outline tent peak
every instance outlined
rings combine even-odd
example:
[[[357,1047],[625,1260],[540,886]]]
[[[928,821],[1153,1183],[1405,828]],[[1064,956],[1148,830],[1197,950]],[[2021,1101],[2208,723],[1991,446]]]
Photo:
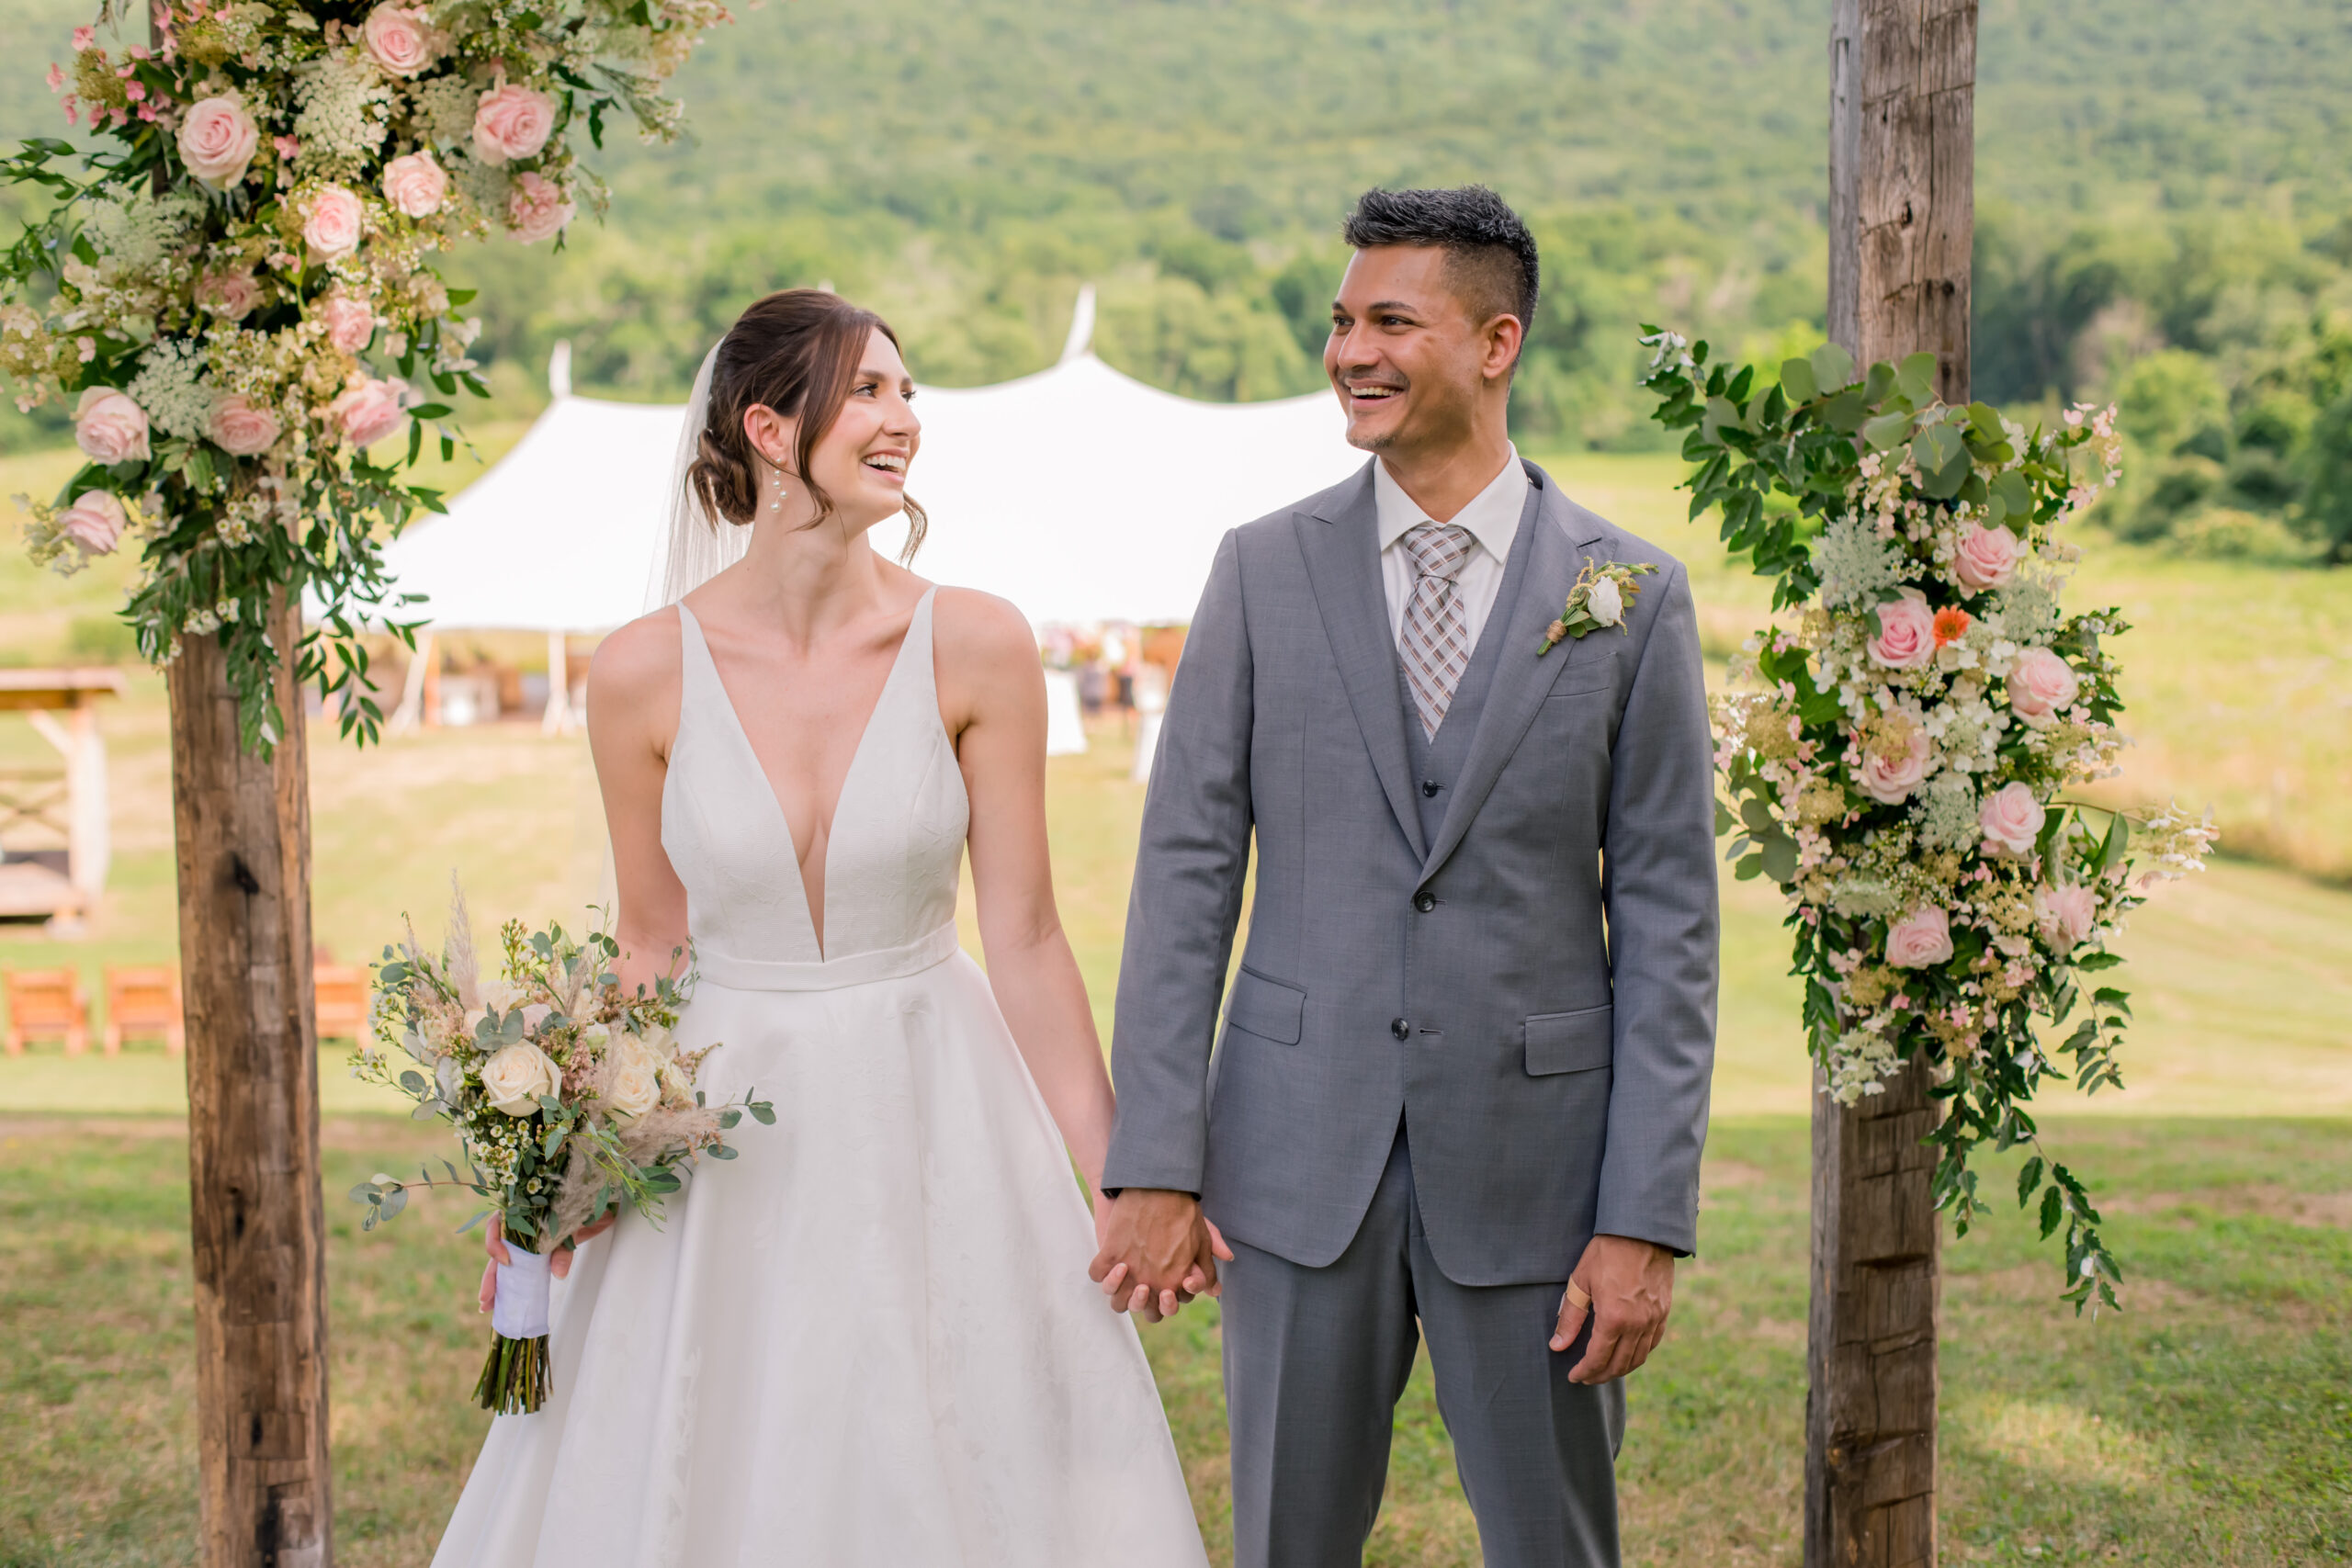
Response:
[[[1090,354],[1096,316],[1096,291],[1093,283],[1088,282],[1080,285],[1069,333],[1057,364],[1068,364]]]

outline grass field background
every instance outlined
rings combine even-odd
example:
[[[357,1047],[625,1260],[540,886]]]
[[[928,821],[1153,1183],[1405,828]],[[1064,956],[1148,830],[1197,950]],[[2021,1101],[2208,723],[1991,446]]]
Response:
[[[2129,1273],[2125,1315],[2077,1321],[2055,1302],[2059,1260],[2012,1215],[1949,1247],[1945,1305],[1943,1541],[1955,1562],[2299,1563],[2352,1559],[2352,831],[2337,807],[2352,767],[2352,574],[2278,573],[2120,548],[2091,536],[2077,603],[2119,603],[2141,629],[2124,643],[2138,745],[2114,797],[2216,802],[2234,859],[2161,893],[2123,940],[2138,1016],[2121,1094],[2066,1103],[2045,1122],[2052,1151],[2089,1174]],[[0,1070],[0,1567],[192,1562],[192,1404],[181,1069],[151,1044],[115,1058],[66,1059],[48,1044]],[[1635,1383],[1623,1476],[1631,1560],[1664,1565],[1794,1562],[1804,1397],[1805,1086],[1776,896],[1727,882],[1724,1010],[1700,1257],[1683,1267],[1673,1336]],[[325,1058],[340,1559],[351,1564],[423,1563],[486,1420],[465,1405],[483,1329],[469,1305],[478,1246],[447,1233],[463,1214],[427,1200],[389,1232],[362,1236],[340,1194],[356,1179],[445,1147],[345,1077],[339,1047]],[[318,939],[345,959],[370,957],[409,912],[437,935],[452,869],[463,874],[479,918],[571,916],[600,895],[602,820],[584,743],[512,724],[408,737],[362,755],[321,732],[312,746]],[[0,925],[0,965],[117,964],[168,960],[176,948],[162,685],[134,670],[129,697],[107,710],[117,857],[108,903],[75,942]],[[1110,725],[1087,755],[1053,761],[1049,804],[1064,915],[1107,1033],[1140,789],[1127,781],[1126,739]],[[1557,466],[1570,492],[1691,560],[1710,647],[1726,651],[1762,616],[1764,587],[1724,565],[1682,519],[1668,462],[1585,458]],[[1473,1564],[1477,1550],[1423,1368],[1398,1413],[1398,1448],[1373,1560],[1383,1564]],[[1213,1310],[1147,1334],[1212,1549],[1221,1553],[1227,1494]],[[102,650],[119,568],[57,583],[0,551],[0,650],[17,663]],[[0,492],[55,486],[70,459],[0,461]],[[0,719],[0,762],[47,759],[27,728]],[[479,438],[493,457],[513,431]]]

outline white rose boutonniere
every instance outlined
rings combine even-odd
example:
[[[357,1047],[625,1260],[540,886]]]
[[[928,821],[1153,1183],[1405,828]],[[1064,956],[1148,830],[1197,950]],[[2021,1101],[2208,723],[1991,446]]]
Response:
[[[1626,615],[1641,588],[1636,579],[1657,570],[1653,563],[1623,564],[1615,562],[1595,563],[1588,560],[1567,596],[1562,616],[1550,625],[1536,654],[1541,658],[1564,640],[1579,639],[1595,630],[1610,627],[1623,629]]]

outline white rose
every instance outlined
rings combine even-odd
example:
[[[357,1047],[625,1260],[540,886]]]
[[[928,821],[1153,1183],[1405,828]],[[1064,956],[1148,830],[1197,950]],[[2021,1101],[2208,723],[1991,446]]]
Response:
[[[491,978],[479,982],[479,993],[484,1009],[503,1014],[510,1011],[523,1001],[526,993],[522,987],[505,979]]]
[[[662,1063],[659,1057],[637,1045],[626,1046],[610,1064],[602,1096],[605,1107],[616,1115],[634,1118],[656,1108],[661,1102],[662,1087],[661,1077]]]
[[[560,1084],[560,1074],[553,1062],[535,1044],[524,1040],[501,1048],[481,1068],[480,1076],[486,1097],[493,1108],[511,1116],[526,1117],[538,1110],[539,1097],[557,1093]]]
[[[1594,620],[1602,626],[1613,626],[1623,623],[1623,604],[1621,590],[1614,580],[1601,576],[1594,581],[1588,591],[1586,609]]]

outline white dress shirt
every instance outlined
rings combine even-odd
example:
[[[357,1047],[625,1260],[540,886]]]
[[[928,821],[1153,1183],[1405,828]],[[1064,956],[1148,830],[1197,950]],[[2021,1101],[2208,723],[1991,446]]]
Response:
[[[1502,468],[1493,480],[1447,522],[1467,528],[1476,542],[1456,576],[1456,588],[1467,615],[1467,644],[1474,651],[1498,595],[1509,552],[1518,531],[1530,482],[1513,445]],[[1410,527],[1434,520],[1392,479],[1384,461],[1374,458],[1374,470],[1379,550],[1393,642],[1401,637],[1403,616],[1415,580],[1411,556],[1402,540]]]

